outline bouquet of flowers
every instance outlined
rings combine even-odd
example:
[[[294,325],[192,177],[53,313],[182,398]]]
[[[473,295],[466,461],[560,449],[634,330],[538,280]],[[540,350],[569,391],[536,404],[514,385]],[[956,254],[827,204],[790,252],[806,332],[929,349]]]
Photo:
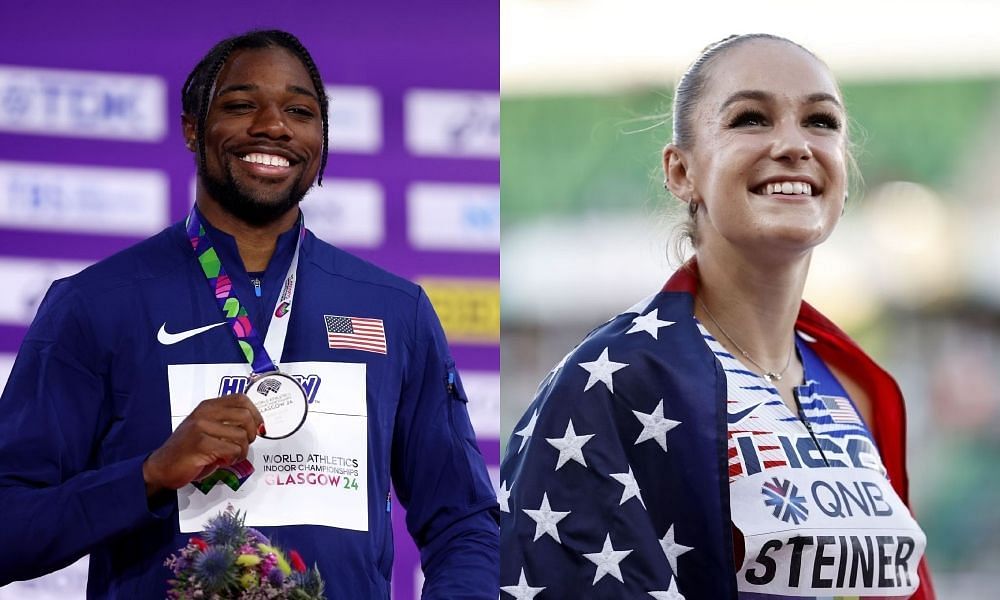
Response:
[[[285,554],[256,529],[244,525],[244,515],[228,510],[209,520],[202,537],[191,537],[187,545],[164,561],[176,578],[169,580],[168,598],[175,600],[203,599],[208,600],[325,600],[323,582],[317,568],[308,569],[300,556],[294,549]]]

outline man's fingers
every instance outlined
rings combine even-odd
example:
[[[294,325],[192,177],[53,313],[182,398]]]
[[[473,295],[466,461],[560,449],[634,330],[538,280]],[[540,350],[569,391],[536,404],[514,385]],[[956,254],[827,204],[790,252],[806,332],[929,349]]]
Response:
[[[248,410],[254,423],[254,427],[255,431],[264,421],[257,408],[249,398],[244,394],[233,394],[219,398],[225,402],[221,405],[231,408],[240,408]]]
[[[263,418],[257,408],[249,398],[245,394],[241,394],[242,397],[245,403],[246,408],[250,411],[254,421],[255,425],[255,430],[265,423],[264,422]]]
[[[201,428],[202,437],[200,448],[203,452],[211,452],[217,447],[214,442],[224,442],[229,445],[220,448],[226,453],[220,456],[229,460],[228,465],[243,459],[248,455],[250,441],[245,428],[236,425],[217,422],[205,422]],[[231,446],[235,446],[235,450]]]
[[[249,411],[242,407],[229,407],[212,416],[214,419],[225,424],[236,426],[242,428],[245,432],[247,441],[252,444],[259,432],[259,423],[253,419],[252,415]]]
[[[234,394],[226,397],[203,401],[189,417],[199,424],[207,422],[219,422],[239,426],[245,430],[248,442],[252,443],[261,430],[263,421],[258,410],[245,395]]]

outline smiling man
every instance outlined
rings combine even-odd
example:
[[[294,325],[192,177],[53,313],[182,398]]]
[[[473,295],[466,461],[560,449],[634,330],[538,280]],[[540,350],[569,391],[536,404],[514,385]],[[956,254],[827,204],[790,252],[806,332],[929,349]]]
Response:
[[[164,598],[171,573],[163,563],[214,515],[232,506],[279,545],[295,549],[318,568],[336,598],[388,598],[392,559],[390,483],[407,509],[407,526],[421,550],[425,598],[496,598],[498,594],[498,506],[466,411],[466,398],[437,317],[422,289],[321,241],[306,230],[298,205],[314,182],[321,182],[327,156],[327,97],[313,59],[295,37],[282,31],[258,31],[219,42],[194,69],[183,88],[183,135],[198,167],[197,198],[187,218],[148,240],[51,287],[27,335],[0,403],[0,503],[6,515],[0,546],[19,551],[0,560],[0,585],[58,569],[90,553],[89,598]]]

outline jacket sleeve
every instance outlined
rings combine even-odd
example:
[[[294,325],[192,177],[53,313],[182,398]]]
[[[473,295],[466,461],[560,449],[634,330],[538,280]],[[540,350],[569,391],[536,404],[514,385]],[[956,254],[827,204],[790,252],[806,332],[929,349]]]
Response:
[[[30,579],[70,564],[104,541],[158,516],[149,511],[142,474],[143,455],[111,464],[102,464],[99,449],[102,434],[110,425],[110,400],[100,365],[100,353],[79,299],[67,281],[59,281],[50,288],[22,344],[0,402],[0,504],[4,511],[4,526],[0,528],[0,586],[15,580]]]
[[[427,297],[421,289],[417,304],[414,348],[408,364],[394,431],[391,471],[397,495],[407,511],[406,519],[408,530],[420,549],[422,567],[425,578],[422,597],[426,599],[496,599],[498,594],[498,561],[497,500],[475,438],[466,406],[467,400],[448,348],[442,328]]]

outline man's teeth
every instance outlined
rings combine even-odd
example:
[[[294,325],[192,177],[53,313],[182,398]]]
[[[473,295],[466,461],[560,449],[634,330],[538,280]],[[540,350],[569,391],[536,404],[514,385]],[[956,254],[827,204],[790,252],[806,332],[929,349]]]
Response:
[[[259,153],[252,153],[242,157],[241,160],[248,162],[266,165],[270,166],[287,167],[290,165],[289,161],[283,157],[274,155]]]
[[[769,183],[764,186],[763,190],[766,195],[777,194],[781,194],[812,195],[812,189],[810,183],[798,182],[776,182],[774,183]]]

